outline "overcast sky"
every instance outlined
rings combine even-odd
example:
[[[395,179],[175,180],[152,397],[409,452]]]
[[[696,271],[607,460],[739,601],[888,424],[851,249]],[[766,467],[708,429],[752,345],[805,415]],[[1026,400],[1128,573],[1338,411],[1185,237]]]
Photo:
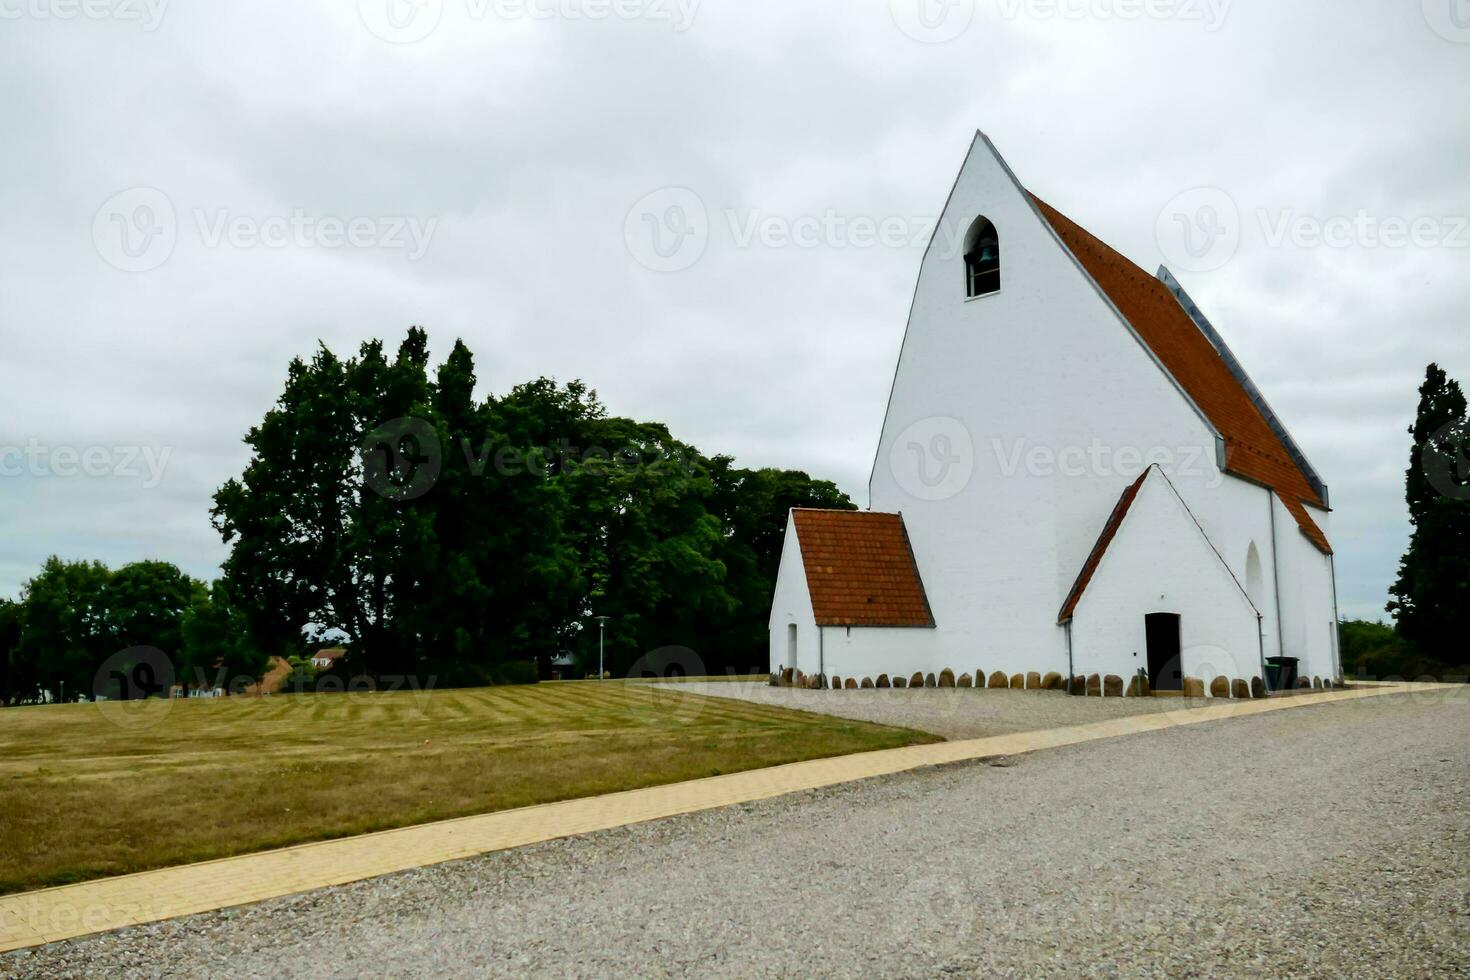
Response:
[[[1331,487],[1342,612],[1379,616],[1408,533],[1401,488],[1417,386],[1430,359],[1470,383],[1470,2],[1458,0],[896,0],[367,0],[316,6],[287,0],[230,4],[156,0],[0,0],[0,386],[0,595],[14,595],[49,553],[120,563],[151,556],[212,577],[225,552],[206,516],[212,491],[245,463],[241,437],[279,395],[287,361],[323,340],[344,355],[372,335],[396,344],[408,324],[424,324],[439,355],[461,336],[477,354],[482,386],[495,392],[538,375],[587,379],[616,413],[662,421],[702,451],[829,476],[861,503],[924,241],[977,127],[987,132],[1027,186],[1150,270],[1167,261],[1232,346]],[[1203,255],[1191,255],[1162,230],[1181,206],[1228,231]],[[665,221],[690,202],[708,218],[701,234],[654,245],[644,214]],[[886,222],[886,243],[869,243],[861,221]]]

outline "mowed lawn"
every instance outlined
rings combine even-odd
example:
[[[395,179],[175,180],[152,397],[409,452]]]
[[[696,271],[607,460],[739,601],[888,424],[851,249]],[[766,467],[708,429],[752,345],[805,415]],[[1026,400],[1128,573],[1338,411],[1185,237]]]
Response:
[[[451,817],[659,784],[820,757],[936,741],[923,733],[685,693],[674,685],[583,682],[451,691],[335,694],[0,708],[0,892],[9,892]]]

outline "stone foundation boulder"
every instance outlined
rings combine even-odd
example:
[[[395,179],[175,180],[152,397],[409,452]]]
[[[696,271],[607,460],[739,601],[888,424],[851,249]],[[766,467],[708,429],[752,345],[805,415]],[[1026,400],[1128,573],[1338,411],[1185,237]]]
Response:
[[[784,668],[781,672],[781,686],[786,687],[794,686],[794,668]]]
[[[926,674],[924,680],[924,686],[927,688],[935,688],[938,686],[936,676],[934,673],[931,672]]]
[[[773,687],[779,687],[779,677],[775,672],[769,673],[769,685]]]
[[[957,688],[972,688],[974,681],[972,677],[969,673],[964,673],[957,679]]]
[[[1105,675],[1103,682],[1103,697],[1122,697],[1124,691],[1123,680],[1119,675]]]
[[[1268,695],[1263,679],[1258,676],[1250,679],[1250,689],[1251,697],[1255,699],[1265,699]]]
[[[1323,684],[1324,690],[1333,690],[1334,682],[1330,679],[1324,679]]]
[[[1126,696],[1130,698],[1148,696],[1149,692],[1147,679],[1136,674],[1130,678],[1127,688]]]
[[[924,687],[924,675],[920,672],[915,672],[909,679],[909,688],[920,688]]]
[[[1312,685],[1314,689],[1320,690],[1323,686],[1321,677],[1315,676],[1312,679]]]
[[[876,683],[876,688],[881,689],[887,689],[891,688],[891,684],[889,676],[886,674],[880,674]]]
[[[861,683],[861,689],[874,689],[875,687],[874,681],[870,678],[864,677]]]
[[[1182,693],[1185,698],[1205,698],[1205,685],[1203,680],[1197,678],[1185,677],[1182,684]]]
[[[833,674],[831,678],[831,688],[834,690],[842,690],[842,678],[838,675]]]
[[[844,689],[849,690],[853,690],[858,689],[858,682],[853,678],[850,677],[844,680]]]
[[[988,685],[991,688],[1005,688],[1009,686],[1008,678],[1003,672],[995,671],[989,676]]]
[[[1229,679],[1223,676],[1218,676],[1210,682],[1210,695],[1215,698],[1228,698],[1230,695],[1230,686]]]
[[[1232,680],[1231,685],[1231,698],[1244,700],[1252,697],[1248,683],[1243,679],[1237,678]]]
[[[1086,679],[1078,674],[1071,677],[1070,686],[1070,694],[1074,696],[1083,696],[1086,692]]]
[[[1311,683],[1309,679],[1305,677],[1299,677],[1297,681],[1297,689],[1311,689]]]
[[[907,680],[901,676],[895,676],[893,679],[893,687],[896,689],[906,689],[907,685]]]
[[[1057,672],[1049,672],[1042,678],[1041,685],[1041,690],[1056,690],[1064,687],[1064,678]]]
[[[1086,696],[1091,697],[1102,697],[1102,681],[1100,675],[1096,674],[1092,674],[1087,677],[1086,682]]]
[[[940,673],[938,679],[938,686],[941,688],[954,688],[956,685],[955,675],[951,669],[945,668]]]
[[[1025,686],[1025,676],[1021,673],[1012,674],[1009,680],[1009,685],[1011,689],[1024,690]]]
[[[1041,689],[1041,676],[1039,672],[1027,672],[1026,679],[1026,689],[1031,690]]]

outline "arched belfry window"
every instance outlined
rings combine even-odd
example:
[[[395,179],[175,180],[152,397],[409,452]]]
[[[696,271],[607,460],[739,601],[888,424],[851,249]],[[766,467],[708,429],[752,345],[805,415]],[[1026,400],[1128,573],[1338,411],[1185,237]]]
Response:
[[[1000,288],[1000,253],[998,235],[994,226],[990,220],[982,216],[974,221],[966,236],[964,253],[967,297],[972,298],[997,292]]]

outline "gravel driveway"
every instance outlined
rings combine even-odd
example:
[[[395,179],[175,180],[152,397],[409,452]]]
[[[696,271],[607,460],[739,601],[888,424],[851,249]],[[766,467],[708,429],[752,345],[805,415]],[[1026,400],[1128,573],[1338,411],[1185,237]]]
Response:
[[[1463,976],[1470,972],[1470,694],[1440,692],[1302,708],[1076,746],[1001,761],[932,769],[529,847],[300,896],[0,957],[6,975],[418,976],[746,976],[1133,975]]]
[[[677,690],[803,710],[929,732],[950,739],[967,739],[1087,723],[1123,716],[1200,707],[1214,703],[1206,699],[1156,698],[1080,698],[1058,691],[995,689],[912,689],[812,690],[772,687],[766,682],[680,682]]]

